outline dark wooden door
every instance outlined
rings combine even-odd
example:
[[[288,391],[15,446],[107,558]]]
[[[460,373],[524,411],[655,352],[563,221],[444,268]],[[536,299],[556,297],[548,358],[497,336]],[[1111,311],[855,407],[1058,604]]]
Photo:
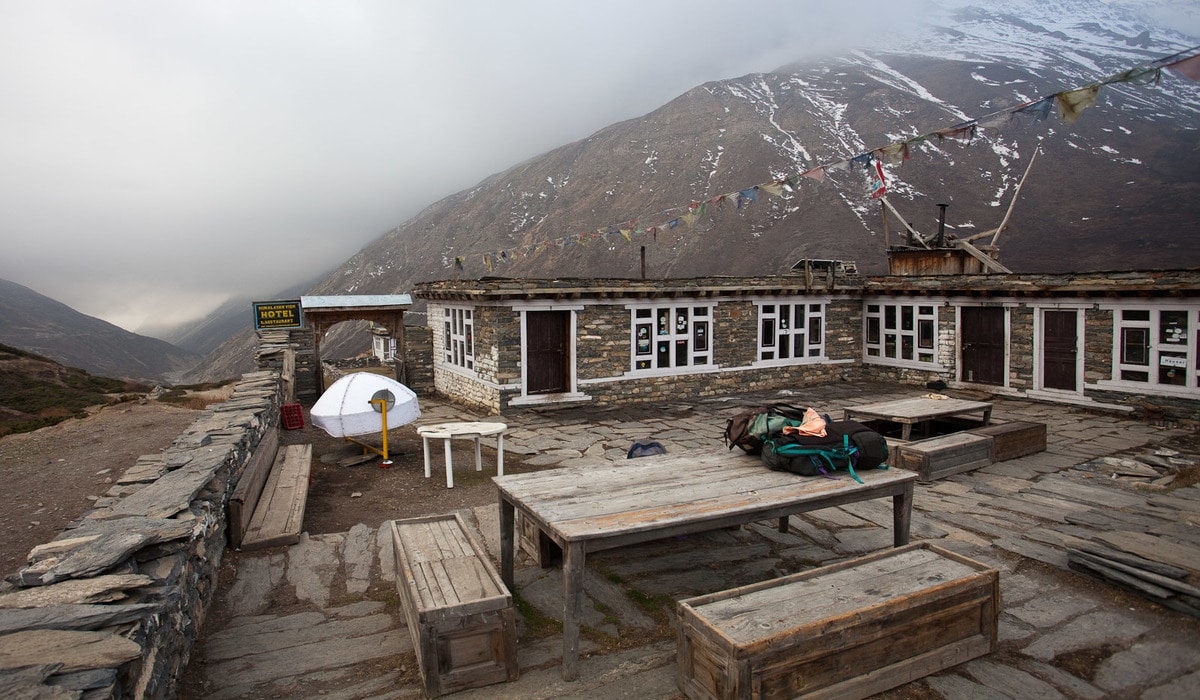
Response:
[[[967,382],[995,385],[1004,385],[1005,357],[1005,310],[1000,307],[963,307],[961,315],[961,347],[962,363],[960,379]]]
[[[526,314],[527,349],[526,388],[528,394],[562,393],[569,390],[569,311],[531,311]]]
[[[1043,388],[1076,391],[1077,347],[1077,310],[1044,310],[1043,315],[1043,335],[1042,362]]]

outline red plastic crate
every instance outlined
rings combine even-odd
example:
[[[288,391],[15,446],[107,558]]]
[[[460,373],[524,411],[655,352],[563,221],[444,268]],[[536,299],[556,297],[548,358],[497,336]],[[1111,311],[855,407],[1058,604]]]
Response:
[[[282,422],[285,429],[290,430],[303,429],[305,424],[304,421],[302,404],[284,404],[282,407]]]

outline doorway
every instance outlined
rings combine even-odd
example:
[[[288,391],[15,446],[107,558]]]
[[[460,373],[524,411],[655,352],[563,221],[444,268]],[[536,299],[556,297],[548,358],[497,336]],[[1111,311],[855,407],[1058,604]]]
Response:
[[[1005,362],[1006,354],[1005,325],[1006,313],[1004,307],[962,307],[960,335],[961,351],[961,363],[960,380],[973,383],[1003,386],[1005,382]]]
[[[1077,310],[1055,310],[1045,309],[1042,315],[1042,380],[1043,388],[1077,392],[1077,347],[1078,341]]]
[[[565,393],[571,390],[570,383],[570,311],[527,311],[526,316],[526,393],[530,395],[543,394]]]

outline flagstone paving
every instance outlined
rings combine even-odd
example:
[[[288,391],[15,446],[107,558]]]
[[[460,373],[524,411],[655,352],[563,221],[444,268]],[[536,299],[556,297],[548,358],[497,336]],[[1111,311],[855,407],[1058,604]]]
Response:
[[[1179,698],[1200,696],[1200,620],[1070,569],[1066,548],[1099,534],[1130,532],[1163,536],[1164,551],[1187,553],[1200,546],[1200,485],[1158,494],[1123,488],[1102,473],[1075,468],[1101,456],[1158,444],[1184,431],[1138,423],[1122,415],[994,397],[994,418],[1047,422],[1048,451],[917,486],[912,525],[913,540],[931,540],[1001,571],[1000,651],[885,693],[897,697],[1093,698],[1112,697]],[[765,522],[598,553],[588,557],[579,680],[567,683],[559,677],[562,571],[519,560],[515,580],[523,607],[518,620],[520,679],[452,695],[463,698],[677,698],[671,601],[784,575],[890,546],[892,514],[887,502],[866,502],[793,517],[787,534]],[[360,525],[345,534],[305,536],[298,545],[255,553],[229,553],[222,590],[188,672],[199,676],[204,697],[420,698],[421,692],[411,642],[394,588],[395,570],[389,534]],[[843,406],[924,394],[911,386],[846,384],[776,394],[646,407],[531,412],[507,417],[506,448],[543,465],[594,464],[623,459],[632,440],[658,439],[671,452],[693,449],[727,450],[721,438],[725,420],[742,406],[781,400],[839,417]],[[497,508],[493,504],[462,513],[496,561],[499,549]],[[437,415],[436,402],[422,399],[426,415]]]

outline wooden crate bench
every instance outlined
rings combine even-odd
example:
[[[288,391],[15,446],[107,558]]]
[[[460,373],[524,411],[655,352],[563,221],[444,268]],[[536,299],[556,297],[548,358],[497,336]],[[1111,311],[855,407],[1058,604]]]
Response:
[[[966,432],[962,432],[896,445],[891,465],[917,472],[920,481],[926,482],[989,465],[993,462],[992,453],[993,437]]]
[[[397,572],[397,584],[427,697],[517,679],[515,615],[512,596],[495,569],[458,514],[420,517],[391,522]]]
[[[999,579],[997,570],[927,543],[918,543],[760,583],[680,601],[677,640],[677,684],[691,700],[707,699],[821,697],[858,698],[870,696],[994,651],[997,646]]]
[[[240,543],[243,550],[298,543],[303,527],[303,519],[306,506],[312,458],[312,446],[308,444],[283,446],[278,450],[272,463],[269,475],[253,508],[253,513]]]
[[[993,437],[992,459],[996,462],[1006,461],[1044,451],[1046,447],[1046,425],[1041,423],[1015,421],[970,428],[969,433]]]

